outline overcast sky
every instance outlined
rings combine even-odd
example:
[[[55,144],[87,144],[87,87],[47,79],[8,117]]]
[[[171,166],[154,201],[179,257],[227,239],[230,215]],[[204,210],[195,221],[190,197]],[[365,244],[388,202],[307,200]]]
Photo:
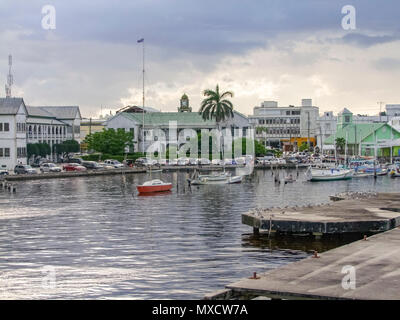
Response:
[[[203,90],[219,84],[222,90],[232,90],[236,96],[232,99],[237,111],[252,115],[253,107],[266,100],[276,100],[281,105],[299,105],[302,98],[311,98],[321,112],[330,110],[337,112],[346,107],[356,113],[375,114],[380,110],[377,102],[400,103],[399,81],[400,77],[400,2],[396,0],[341,1],[331,0],[266,0],[260,1],[226,0],[93,0],[84,2],[75,0],[0,0],[0,84],[6,82],[8,54],[13,54],[14,96],[22,96],[28,105],[80,105],[83,117],[98,116],[102,107],[103,113],[130,104],[141,105],[142,93],[141,83],[142,47],[136,40],[145,38],[146,60],[146,105],[165,111],[176,111],[182,94],[187,93],[193,110],[198,110]],[[56,10],[56,30],[42,29],[43,5],[53,5]],[[342,29],[343,5],[353,5],[356,10],[356,30]],[[0,96],[6,95],[3,88]]]

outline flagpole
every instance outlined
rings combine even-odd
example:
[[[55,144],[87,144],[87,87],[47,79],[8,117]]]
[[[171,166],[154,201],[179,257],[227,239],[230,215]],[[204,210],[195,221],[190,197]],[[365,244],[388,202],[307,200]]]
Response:
[[[142,54],[142,68],[143,66],[142,73],[142,152],[144,155],[144,139],[145,123],[145,119],[144,115],[145,111],[145,55],[144,38],[141,39],[137,41],[140,42],[141,42],[143,51]]]

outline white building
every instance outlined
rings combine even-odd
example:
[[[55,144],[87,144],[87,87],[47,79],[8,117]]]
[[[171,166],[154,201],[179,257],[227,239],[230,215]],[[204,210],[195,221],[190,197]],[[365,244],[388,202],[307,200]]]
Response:
[[[319,148],[319,150],[322,150],[323,142],[324,141],[330,136],[335,134],[336,133],[337,123],[337,116],[334,116],[333,112],[331,111],[327,111],[320,115],[317,121],[317,144]]]
[[[27,109],[22,98],[2,98],[0,101],[0,168],[9,170],[14,168],[15,165],[19,163],[26,164],[26,127]]]
[[[160,145],[159,149],[163,152],[171,145],[175,145],[179,148],[192,138],[194,138],[202,129],[209,131],[217,128],[217,124],[215,120],[210,120],[204,121],[199,113],[190,111],[188,98],[185,94],[181,100],[181,107],[179,112],[138,112],[130,110],[119,112],[114,116],[107,120],[106,127],[116,129],[122,129],[133,132],[133,137],[134,151],[148,150],[150,146]],[[220,129],[230,129],[234,137],[247,137],[254,138],[252,135],[252,126],[246,116],[238,112],[234,111],[234,117],[220,124]],[[143,128],[143,120],[144,122],[144,131]]]
[[[311,145],[315,145],[315,137],[317,133],[317,124],[319,108],[312,105],[312,99],[302,99],[302,106],[295,106],[291,105],[286,107],[279,107],[277,101],[264,101],[260,106],[254,107],[253,115],[248,117],[250,121],[255,127],[256,137],[258,141],[263,141],[266,146],[281,147],[284,145],[299,145],[303,142],[310,142]]]
[[[32,107],[26,106],[22,98],[0,98],[0,168],[11,170],[19,163],[27,164],[27,144],[36,143],[48,143],[52,150],[53,145],[61,143],[64,141],[73,139],[80,142],[80,125],[81,115],[78,106],[56,107]],[[51,154],[50,159],[55,158]]]

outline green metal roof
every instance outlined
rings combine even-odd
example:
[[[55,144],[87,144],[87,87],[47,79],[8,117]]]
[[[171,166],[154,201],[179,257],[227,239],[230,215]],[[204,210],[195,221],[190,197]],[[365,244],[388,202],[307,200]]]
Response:
[[[169,121],[176,121],[180,125],[206,125],[215,126],[215,120],[208,120],[204,121],[201,116],[198,112],[152,112],[150,113],[144,113],[145,126],[157,126],[168,125]],[[120,113],[128,118],[138,122],[142,124],[143,118],[143,113]]]
[[[375,132],[375,131],[384,126],[388,124],[384,123],[364,123],[362,124],[350,124],[344,127],[337,130],[336,135],[332,135],[325,139],[324,144],[334,144],[334,140],[337,138],[342,138],[346,139],[346,132],[347,134],[347,144],[357,144],[364,139]],[[357,142],[356,138],[357,136]]]

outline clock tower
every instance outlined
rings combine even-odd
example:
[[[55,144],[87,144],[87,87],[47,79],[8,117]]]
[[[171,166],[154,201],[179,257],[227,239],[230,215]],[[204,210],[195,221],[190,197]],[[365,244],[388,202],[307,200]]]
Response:
[[[178,111],[181,112],[192,112],[192,108],[190,107],[189,106],[189,99],[187,95],[185,94],[181,97],[180,102],[180,107],[178,107]]]

